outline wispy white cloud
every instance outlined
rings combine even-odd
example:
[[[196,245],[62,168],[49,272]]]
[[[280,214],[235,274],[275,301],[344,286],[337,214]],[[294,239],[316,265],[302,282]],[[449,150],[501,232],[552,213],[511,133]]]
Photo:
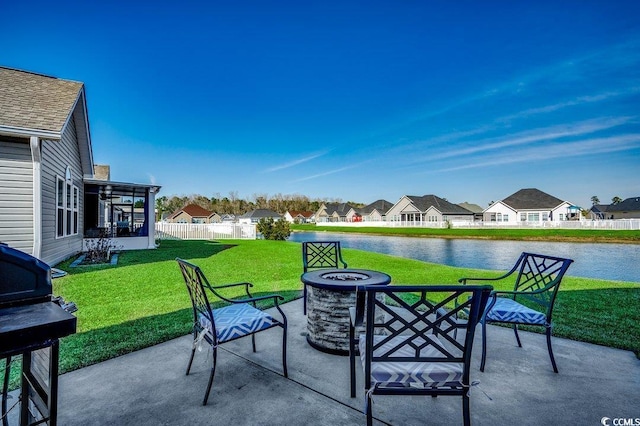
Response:
[[[498,122],[509,122],[515,120],[515,119],[528,118],[535,115],[544,114],[555,112],[564,108],[598,102],[607,100],[614,97],[634,95],[640,93],[640,87],[632,87],[622,91],[611,91],[595,95],[580,96],[572,100],[557,103],[540,107],[527,109],[511,115],[501,117],[495,120]]]
[[[290,162],[269,168],[264,171],[266,172],[273,172],[289,168],[312,160],[320,157],[327,154],[329,151],[324,152],[316,153]]]
[[[331,170],[313,175],[294,180],[293,182],[301,182],[307,180],[315,179],[321,177],[331,175],[349,170],[354,169],[360,165],[361,164],[351,164],[353,165],[342,167],[338,169]]]
[[[634,117],[618,117],[614,118],[609,118],[589,120],[570,124],[566,124],[528,131],[522,132],[497,139],[491,139],[496,142],[484,141],[478,141],[471,147],[453,150],[439,154],[430,155],[429,160],[441,159],[482,152],[545,141],[551,141],[562,138],[578,136],[592,133],[608,129],[622,125],[631,121]]]
[[[549,145],[525,148],[519,151],[500,154],[487,157],[482,161],[478,161],[468,162],[463,165],[435,170],[435,172],[444,172],[457,171],[466,169],[490,167],[508,164],[528,162],[533,162],[542,160],[546,161],[557,158],[573,157],[608,153],[640,149],[640,134],[630,134],[609,137],[586,139]]]

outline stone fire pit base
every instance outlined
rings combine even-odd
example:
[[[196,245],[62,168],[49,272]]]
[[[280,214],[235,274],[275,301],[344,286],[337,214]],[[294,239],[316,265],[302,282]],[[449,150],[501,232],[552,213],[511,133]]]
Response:
[[[309,286],[307,297],[307,340],[311,346],[324,352],[340,355],[348,355],[349,349],[349,325],[350,321],[349,308],[355,306],[355,291],[340,291],[325,289]],[[355,330],[357,334],[364,332],[364,327],[359,327]]]

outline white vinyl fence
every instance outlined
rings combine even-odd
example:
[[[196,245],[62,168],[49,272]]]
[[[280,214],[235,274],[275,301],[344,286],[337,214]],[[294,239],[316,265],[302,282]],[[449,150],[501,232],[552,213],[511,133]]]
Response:
[[[346,227],[391,227],[454,228],[488,228],[495,229],[499,228],[508,229],[527,229],[546,228],[569,229],[588,229],[611,230],[640,230],[640,219],[619,219],[615,220],[595,220],[530,222],[526,221],[513,224],[509,224],[498,222],[472,221],[449,221],[429,222],[425,221],[421,222],[417,221],[374,221],[352,222],[320,222],[316,224],[319,226]]]
[[[167,223],[161,222],[156,224],[155,228],[156,232],[156,238],[161,239],[198,240],[237,239],[256,239],[256,226],[252,224],[226,223],[204,224],[176,223]]]

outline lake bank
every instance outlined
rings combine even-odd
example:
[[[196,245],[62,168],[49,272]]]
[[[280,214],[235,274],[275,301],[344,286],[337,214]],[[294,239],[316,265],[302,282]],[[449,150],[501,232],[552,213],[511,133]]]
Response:
[[[608,230],[594,230],[586,229],[582,230],[568,229],[460,229],[406,228],[359,227],[355,228],[332,226],[325,226],[293,224],[289,226],[293,232],[323,232],[353,234],[362,234],[384,236],[457,239],[499,240],[586,243],[640,244],[640,231]]]

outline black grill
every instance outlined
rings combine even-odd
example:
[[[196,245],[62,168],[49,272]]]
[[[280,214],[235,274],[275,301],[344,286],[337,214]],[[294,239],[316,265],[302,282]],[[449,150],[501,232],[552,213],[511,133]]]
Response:
[[[47,264],[32,256],[0,243],[0,359],[5,359],[6,366],[2,397],[2,414],[3,426],[8,425],[7,406],[8,382],[12,357],[22,355],[20,425],[48,424],[54,426],[57,422],[58,361],[59,338],[75,333],[76,329],[76,317],[70,314],[75,310],[75,305],[64,303],[61,298],[52,298],[51,268]]]

